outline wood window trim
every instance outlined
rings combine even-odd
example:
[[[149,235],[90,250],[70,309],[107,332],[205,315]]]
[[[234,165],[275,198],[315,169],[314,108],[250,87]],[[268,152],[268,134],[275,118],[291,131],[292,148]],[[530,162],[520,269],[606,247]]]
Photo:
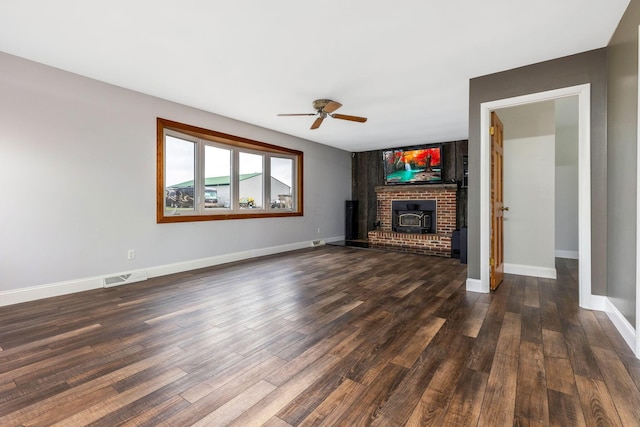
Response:
[[[267,143],[190,125],[162,118],[157,118],[156,183],[157,190],[156,195],[156,209],[157,223],[173,223],[203,221],[262,218],[285,217],[294,217],[303,216],[303,152]],[[165,129],[178,132],[198,138],[239,148],[261,151],[272,154],[278,154],[295,157],[295,186],[294,190],[295,206],[294,210],[290,211],[271,210],[267,212],[220,213],[189,215],[169,216],[165,215],[165,166],[164,162],[165,138]]]

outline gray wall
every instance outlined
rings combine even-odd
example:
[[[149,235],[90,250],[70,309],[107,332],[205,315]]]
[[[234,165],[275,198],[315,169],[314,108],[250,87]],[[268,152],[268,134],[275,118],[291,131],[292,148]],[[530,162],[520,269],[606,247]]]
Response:
[[[578,163],[579,141],[578,117],[579,113],[578,96],[572,96],[555,100],[555,110],[556,114],[555,133],[556,137],[555,152],[556,159],[555,170],[556,175],[555,184],[555,223],[556,227],[555,240],[556,257],[578,258],[579,233],[578,226],[578,217],[579,167]]]
[[[607,129],[608,145],[608,190],[609,206],[607,231],[609,238],[608,264],[607,279],[608,283],[607,294],[610,299],[630,323],[635,326],[635,301],[636,297],[635,280],[636,258],[636,200],[637,196],[636,173],[637,126],[638,114],[638,27],[640,23],[640,0],[632,0],[608,47],[608,125]]]
[[[601,225],[607,223],[607,179],[606,114],[607,110],[606,91],[607,75],[606,52],[605,48],[481,77],[470,79],[469,120],[469,191],[468,277],[480,280],[480,189],[479,185],[480,173],[480,103],[589,83],[591,87],[591,151],[592,163],[591,167],[592,191],[592,294],[606,295],[607,266],[605,261],[607,256],[607,229]]]
[[[103,83],[6,54],[0,52],[0,180],[3,186],[0,220],[2,235],[0,239],[0,292],[56,283],[237,253],[311,242],[316,239],[341,238],[344,234],[344,201],[350,197],[351,169],[350,153]],[[271,218],[163,224],[156,224],[156,117],[164,118],[304,151],[304,217]],[[127,261],[127,249],[136,249],[135,260]]]

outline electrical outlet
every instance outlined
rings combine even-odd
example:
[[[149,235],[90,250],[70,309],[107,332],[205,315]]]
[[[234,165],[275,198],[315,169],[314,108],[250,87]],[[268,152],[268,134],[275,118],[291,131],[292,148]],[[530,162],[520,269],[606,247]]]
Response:
[[[127,258],[128,260],[132,260],[135,259],[135,250],[133,249],[129,249],[127,253]]]
[[[320,227],[318,227],[317,232],[319,235],[321,231],[320,232]]]

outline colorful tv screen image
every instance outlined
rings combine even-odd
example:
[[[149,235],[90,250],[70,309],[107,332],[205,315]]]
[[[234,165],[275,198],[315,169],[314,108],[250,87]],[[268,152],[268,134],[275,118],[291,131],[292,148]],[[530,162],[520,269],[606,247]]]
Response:
[[[396,149],[384,151],[383,156],[385,180],[385,184],[406,184],[429,183],[442,183],[442,146],[432,146],[418,149]]]

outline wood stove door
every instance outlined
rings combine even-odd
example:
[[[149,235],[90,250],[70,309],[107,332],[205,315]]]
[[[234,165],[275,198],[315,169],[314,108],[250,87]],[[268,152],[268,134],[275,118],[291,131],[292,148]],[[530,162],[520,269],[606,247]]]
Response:
[[[491,204],[491,248],[490,271],[490,286],[491,290],[495,290],[503,280],[504,276],[504,210],[505,210],[503,198],[503,124],[495,112],[491,112]]]

